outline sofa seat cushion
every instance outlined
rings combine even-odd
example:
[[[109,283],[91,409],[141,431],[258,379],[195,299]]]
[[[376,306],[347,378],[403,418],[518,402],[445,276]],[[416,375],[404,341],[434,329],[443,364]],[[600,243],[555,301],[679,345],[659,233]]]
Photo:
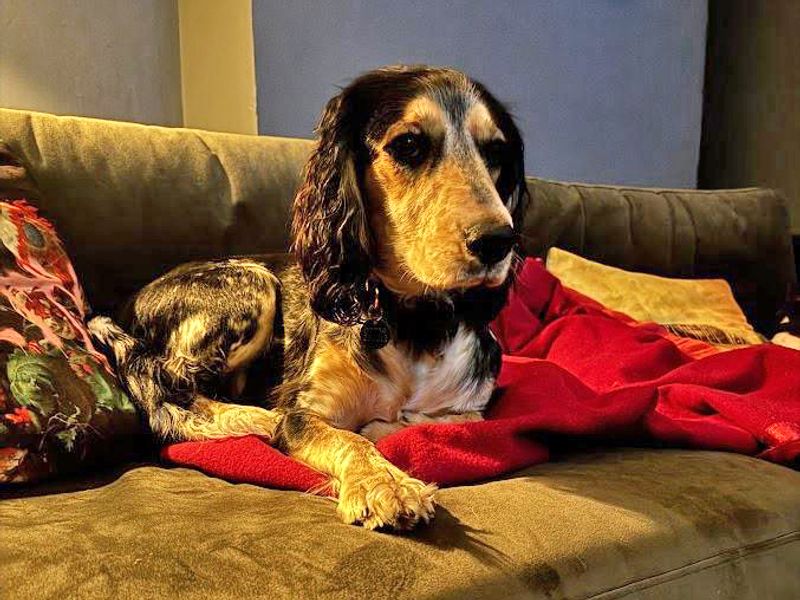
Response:
[[[0,559],[4,597],[270,597],[454,598],[511,597],[550,598],[794,598],[800,593],[800,473],[740,455],[701,451],[621,449],[583,454],[528,470],[504,480],[443,490],[435,522],[405,536],[372,532],[338,522],[333,502],[323,498],[227,483],[189,470],[145,466],[131,469],[104,486],[75,491],[0,500]]]

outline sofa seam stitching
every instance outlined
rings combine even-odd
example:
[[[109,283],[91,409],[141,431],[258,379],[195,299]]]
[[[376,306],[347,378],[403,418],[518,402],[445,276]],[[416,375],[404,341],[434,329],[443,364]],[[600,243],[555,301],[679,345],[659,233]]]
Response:
[[[754,192],[776,192],[775,188],[760,186],[753,186],[741,188],[706,189],[680,188],[665,188],[641,186],[598,184],[594,183],[551,180],[526,175],[526,179],[534,183],[541,183],[569,187],[578,187],[588,189],[601,189],[637,192],[651,192],[656,194],[671,193],[694,195],[715,195],[720,193],[731,194],[751,194]]]
[[[629,594],[652,588],[658,585],[669,583],[708,569],[721,566],[783,546],[800,540],[800,530],[793,530],[768,539],[741,546],[720,551],[714,554],[675,568],[639,579],[583,597],[583,600],[597,600],[617,598],[621,598]],[[616,595],[621,593],[625,595]]]
[[[677,203],[681,205],[687,216],[692,227],[693,241],[693,248],[691,266],[691,275],[695,276],[697,272],[698,260],[700,249],[700,235],[695,217],[689,207],[685,199],[679,194],[672,194]]]

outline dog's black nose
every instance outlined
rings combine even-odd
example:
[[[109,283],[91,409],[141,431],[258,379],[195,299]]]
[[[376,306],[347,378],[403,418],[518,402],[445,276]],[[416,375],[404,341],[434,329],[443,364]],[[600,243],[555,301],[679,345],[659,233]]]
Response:
[[[467,248],[470,253],[480,260],[483,265],[489,267],[503,260],[508,255],[516,241],[517,237],[512,227],[506,225],[498,227],[494,226],[490,228],[481,228],[469,235],[467,239]]]

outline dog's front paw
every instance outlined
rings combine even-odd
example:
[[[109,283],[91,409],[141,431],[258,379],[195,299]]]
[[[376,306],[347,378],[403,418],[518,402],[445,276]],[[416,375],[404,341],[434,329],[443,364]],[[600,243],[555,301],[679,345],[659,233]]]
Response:
[[[387,467],[365,473],[361,471],[345,478],[340,482],[338,512],[342,520],[347,523],[358,523],[368,529],[389,528],[396,530],[410,530],[421,521],[428,523],[434,514],[436,485],[426,484],[407,475],[389,464]]]

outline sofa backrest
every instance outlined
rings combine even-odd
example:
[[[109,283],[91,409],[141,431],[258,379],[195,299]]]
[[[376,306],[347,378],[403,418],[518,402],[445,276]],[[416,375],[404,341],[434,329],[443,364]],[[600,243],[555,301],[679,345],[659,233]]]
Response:
[[[308,140],[233,135],[0,109],[0,139],[16,154],[40,188],[42,212],[56,223],[96,310],[110,311],[143,284],[180,262],[230,255],[286,251],[288,244],[287,212],[312,143]],[[784,199],[773,190],[755,189],[725,191],[659,190],[564,183],[528,178],[532,201],[521,229],[524,251],[538,256],[553,244],[611,265],[664,275],[726,277],[757,327],[768,329],[786,288],[795,278],[787,209]]]
[[[7,110],[0,110],[0,138],[26,167],[42,193],[40,204],[44,214],[56,223],[95,309],[105,312],[155,276],[182,262],[226,255],[285,251],[288,241],[286,214],[312,141],[233,135]]]
[[[631,270],[672,277],[727,279],[738,301],[757,330],[770,335],[776,324],[775,313],[784,303],[788,287],[797,283],[787,201],[778,191],[761,188],[711,191],[622,187],[555,182],[529,178],[528,185],[532,198],[522,229],[524,247],[528,254],[539,255],[554,245],[598,262]]]

